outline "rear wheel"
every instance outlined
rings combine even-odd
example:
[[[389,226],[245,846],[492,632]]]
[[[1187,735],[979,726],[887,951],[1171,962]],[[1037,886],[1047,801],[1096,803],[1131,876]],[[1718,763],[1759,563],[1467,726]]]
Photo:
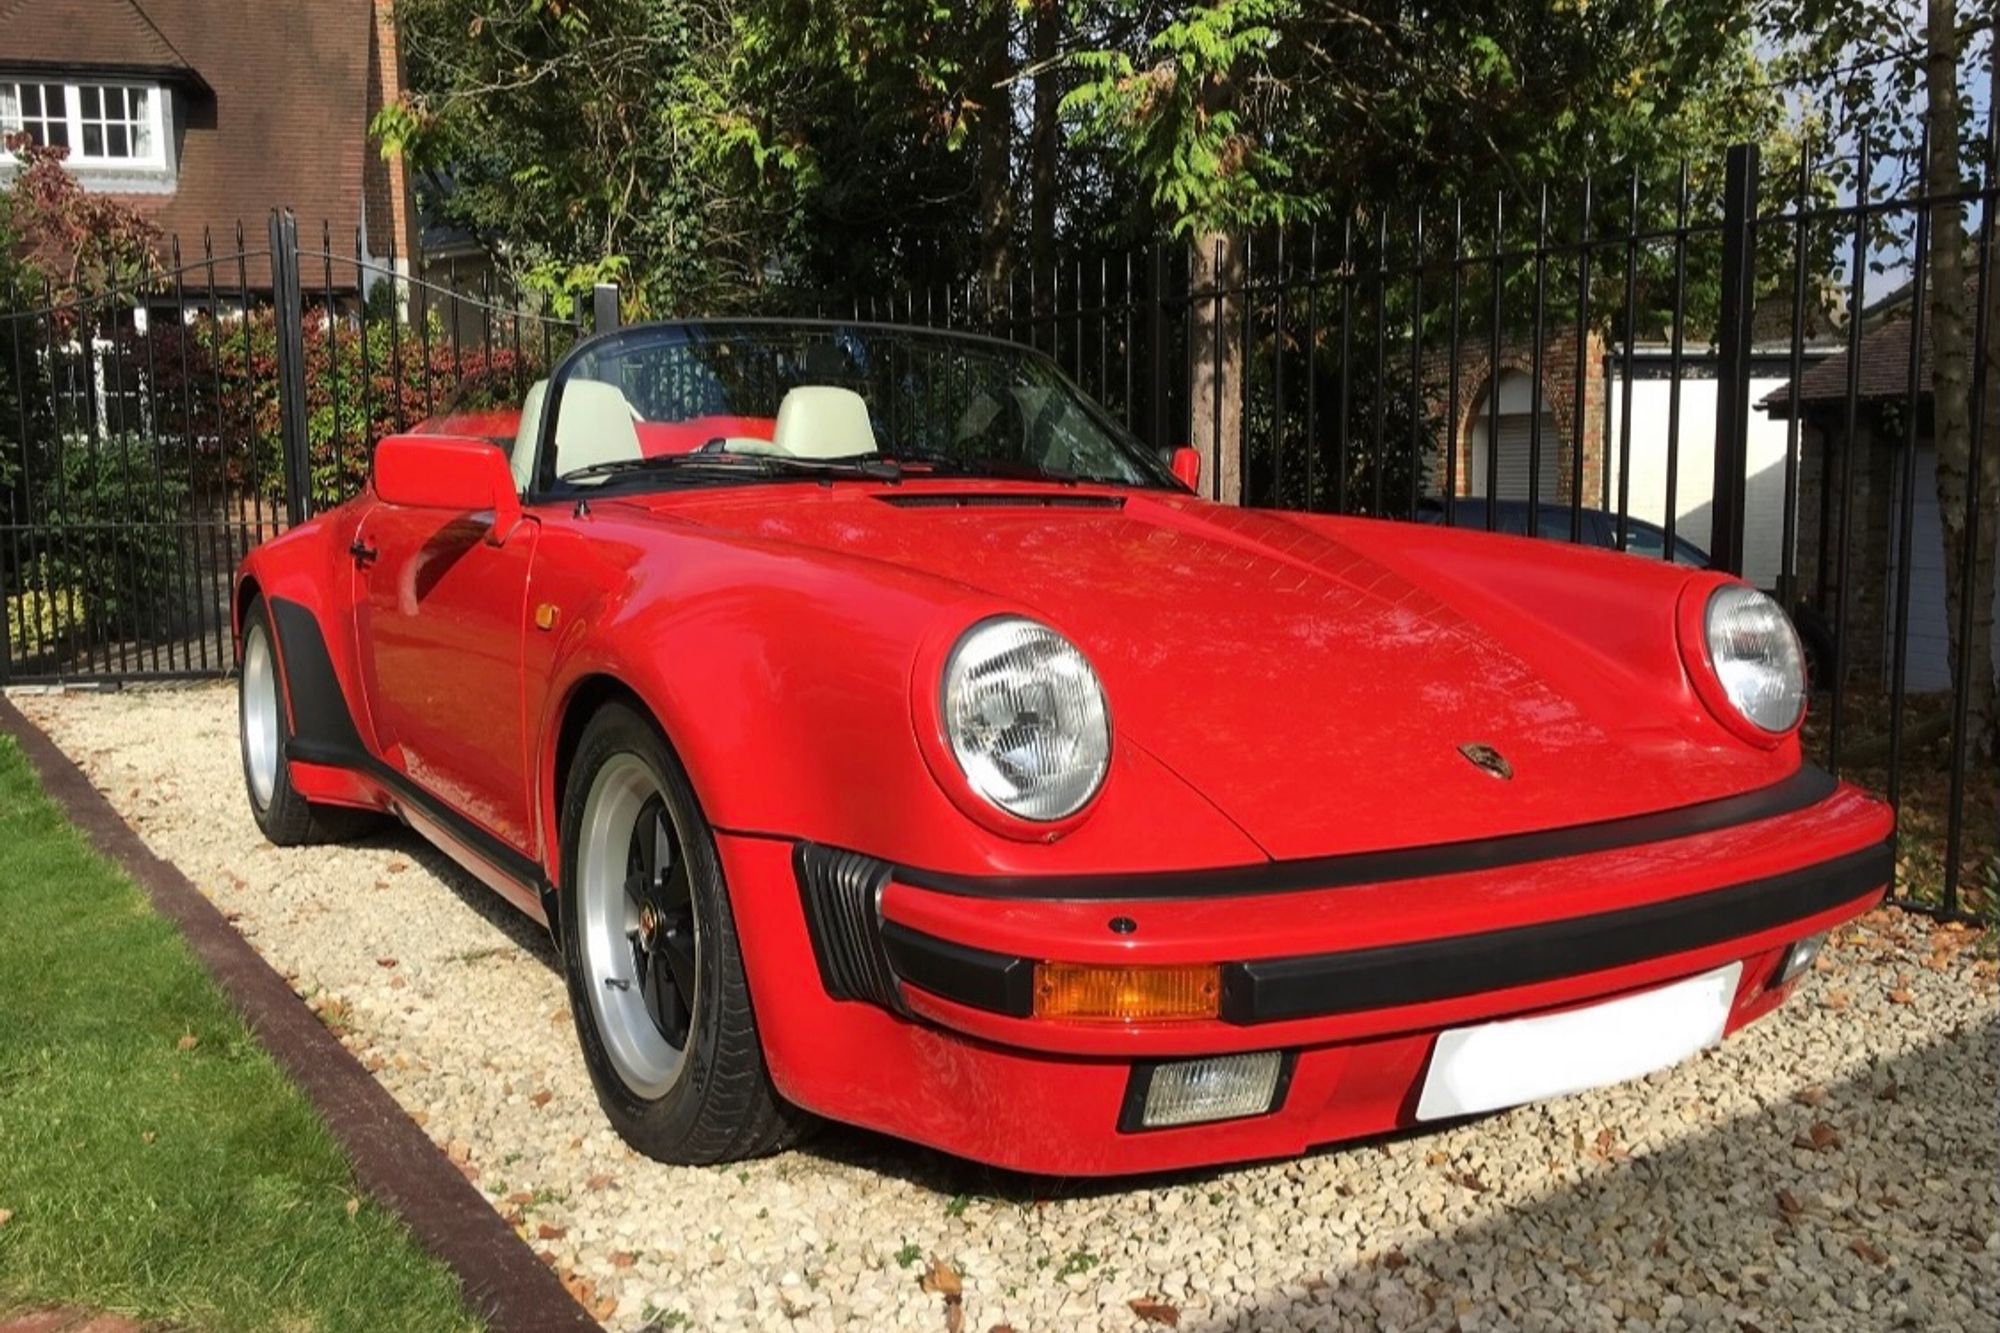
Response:
[[[246,789],[257,824],[268,840],[281,847],[336,841],[368,830],[379,821],[371,812],[309,803],[293,788],[284,752],[290,735],[269,615],[261,598],[252,600],[244,615],[242,667],[239,680],[239,734]]]
[[[565,785],[561,825],[563,866],[560,908],[565,972],[582,1049],[601,1105],[617,1131],[641,1153],[672,1163],[707,1164],[769,1154],[799,1139],[812,1120],[778,1096],[763,1057],[714,838],[682,768],[651,721],[623,704],[608,704],[586,723]]]

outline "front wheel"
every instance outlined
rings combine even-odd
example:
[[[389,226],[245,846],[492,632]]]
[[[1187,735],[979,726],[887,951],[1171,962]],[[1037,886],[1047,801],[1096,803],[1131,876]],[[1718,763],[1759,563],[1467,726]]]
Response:
[[[766,1155],[797,1141],[812,1121],[778,1096],[763,1058],[714,837],[683,770],[652,721],[626,706],[610,703],[586,723],[565,786],[561,823],[562,875],[560,906],[565,973],[582,1049],[601,1105],[615,1128],[635,1149],[664,1162],[699,1165]]]

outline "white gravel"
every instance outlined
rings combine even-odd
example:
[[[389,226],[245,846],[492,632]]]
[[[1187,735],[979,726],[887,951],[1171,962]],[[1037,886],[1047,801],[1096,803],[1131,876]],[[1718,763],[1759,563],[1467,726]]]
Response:
[[[153,846],[178,864],[326,1017],[384,1084],[612,1328],[1129,1329],[1146,1327],[1131,1302],[1156,1301],[1186,1329],[1994,1329],[1999,1308],[1999,1030],[1994,966],[1973,937],[1884,912],[1844,934],[1789,1006],[1706,1057],[1647,1080],[1392,1141],[1325,1150],[1297,1162],[1076,1188],[1007,1177],[860,1132],[832,1129],[803,1150],[735,1169],[671,1169],[634,1156],[601,1121],[578,1055],[555,960],[541,932],[406,832],[350,847],[279,852],[260,841],[241,791],[231,690],[207,687],[107,695],[19,695],[17,705],[55,737]],[[921,1279],[934,1256],[963,1277],[961,1308]]]

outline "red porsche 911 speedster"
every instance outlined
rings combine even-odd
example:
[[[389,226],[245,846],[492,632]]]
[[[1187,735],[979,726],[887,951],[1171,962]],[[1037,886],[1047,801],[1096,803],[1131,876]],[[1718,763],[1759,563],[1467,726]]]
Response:
[[[1268,1157],[1633,1077],[1691,1056],[1781,1003],[1829,929],[1876,903],[1891,872],[1887,808],[1801,761],[1805,680],[1798,640],[1776,604],[1728,576],[1624,555],[1437,527],[1226,507],[1196,498],[1186,450],[1162,462],[1032,351],[974,336],[861,324],[735,320],[639,326],[586,341],[525,398],[511,451],[482,438],[403,435],[379,443],[368,492],[257,549],[237,580],[243,767],[256,820],[281,845],[338,835],[362,811],[400,817],[553,932],[580,1040],[605,1115],[638,1150],[671,1162],[712,1163],[774,1151],[826,1116],[1011,1169],[1090,1176]]]

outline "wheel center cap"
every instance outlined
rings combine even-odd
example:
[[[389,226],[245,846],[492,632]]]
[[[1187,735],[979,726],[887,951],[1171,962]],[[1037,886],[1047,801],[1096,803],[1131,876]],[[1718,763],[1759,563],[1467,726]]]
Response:
[[[641,907],[639,918],[639,931],[643,946],[650,950],[653,946],[658,929],[659,921],[658,916],[654,908],[649,904]]]

